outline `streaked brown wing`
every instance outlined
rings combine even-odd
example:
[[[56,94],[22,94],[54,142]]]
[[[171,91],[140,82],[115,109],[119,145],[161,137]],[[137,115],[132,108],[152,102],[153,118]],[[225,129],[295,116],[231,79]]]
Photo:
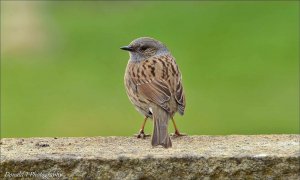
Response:
[[[170,108],[168,104],[168,100],[169,101],[171,97],[171,93],[169,89],[168,90],[168,85],[162,80],[157,80],[155,79],[151,81],[146,83],[141,83],[137,85],[137,90],[143,97],[156,104],[160,106],[167,111],[170,112]]]
[[[132,71],[135,73],[136,77],[133,75],[131,77],[133,81],[136,86],[137,93],[144,98],[160,106],[169,112],[174,107],[170,107],[170,103],[169,102],[172,95],[176,101],[178,106],[177,110],[181,115],[184,113],[185,105],[185,97],[181,79],[181,75],[175,60],[171,55],[167,55],[162,57],[154,58],[144,62],[138,66],[133,66]]]
[[[182,115],[184,114],[185,106],[186,106],[185,95],[182,84],[181,77],[180,75],[180,78],[177,79],[177,83],[176,88],[175,98],[178,104],[178,112]]]

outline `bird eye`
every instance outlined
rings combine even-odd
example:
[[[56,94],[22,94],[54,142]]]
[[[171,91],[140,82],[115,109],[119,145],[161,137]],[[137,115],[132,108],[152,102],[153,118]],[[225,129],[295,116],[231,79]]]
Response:
[[[140,49],[142,51],[144,51],[149,48],[146,46],[141,46]]]

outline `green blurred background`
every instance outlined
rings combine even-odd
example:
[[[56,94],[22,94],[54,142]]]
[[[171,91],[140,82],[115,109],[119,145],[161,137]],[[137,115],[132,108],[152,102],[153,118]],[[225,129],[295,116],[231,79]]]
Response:
[[[118,47],[129,44],[136,37],[147,36],[153,37],[166,44],[176,58],[183,75],[183,81],[187,98],[187,105],[185,115],[176,117],[179,128],[187,134],[256,134],[279,133],[299,133],[298,77],[299,57],[299,2],[207,2],[203,1],[183,2],[115,2],[95,1],[85,2],[33,1],[29,2],[21,1],[5,2],[1,1],[1,137],[59,136],[130,136],[138,131],[143,118],[131,105],[126,95],[123,83],[123,76],[129,55]],[[152,123],[148,123],[146,128],[147,134],[152,132]],[[170,124],[170,131],[174,130]]]

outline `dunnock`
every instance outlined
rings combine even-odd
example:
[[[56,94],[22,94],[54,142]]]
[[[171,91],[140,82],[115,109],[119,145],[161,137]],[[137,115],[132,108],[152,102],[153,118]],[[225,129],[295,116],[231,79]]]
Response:
[[[124,79],[127,94],[130,100],[139,112],[143,114],[145,118],[140,131],[138,137],[145,137],[144,128],[147,118],[153,119],[154,123],[154,128],[152,136],[152,146],[162,145],[163,147],[167,148],[172,146],[171,140],[168,133],[168,123],[169,119],[172,119],[175,130],[175,135],[180,136],[179,130],[177,128],[173,118],[176,112],[182,115],[184,114],[185,106],[185,96],[182,83],[182,77],[174,58],[166,47],[160,42],[152,38],[143,37],[134,40],[127,46],[121,47],[122,50],[129,51],[130,57],[127,66]]]

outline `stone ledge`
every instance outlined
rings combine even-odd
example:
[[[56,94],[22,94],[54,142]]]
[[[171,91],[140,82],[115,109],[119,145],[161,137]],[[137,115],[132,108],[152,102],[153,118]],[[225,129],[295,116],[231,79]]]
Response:
[[[41,177],[39,178],[55,177],[56,172],[61,179],[77,178],[82,179],[204,179],[272,179],[276,178],[285,179],[299,179],[299,160],[300,162],[299,143],[300,135],[232,135],[228,136],[190,136],[173,139],[173,147],[169,149],[159,148],[152,148],[150,145],[150,139],[137,139],[133,137],[120,137],[56,138],[3,138],[1,141],[1,164],[0,179],[6,176],[7,180],[13,177]]]

